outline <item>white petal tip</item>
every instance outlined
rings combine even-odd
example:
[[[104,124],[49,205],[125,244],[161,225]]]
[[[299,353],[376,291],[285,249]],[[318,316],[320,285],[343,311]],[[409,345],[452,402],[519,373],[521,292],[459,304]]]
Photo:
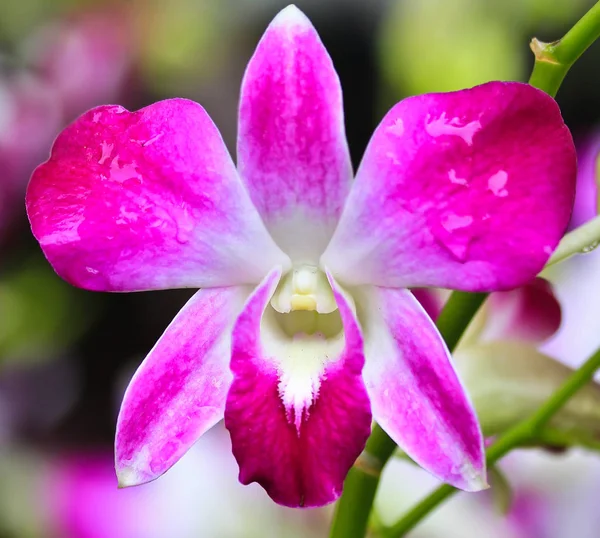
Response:
[[[466,483],[465,487],[460,489],[469,492],[476,492],[491,488],[487,481],[487,477],[485,472],[481,472],[483,473],[477,475],[473,477]]]
[[[276,26],[297,26],[312,27],[312,24],[306,15],[297,7],[293,4],[290,4],[279,12],[273,20],[271,25]]]
[[[490,487],[487,481],[487,473],[485,463],[481,466],[476,466],[469,462],[464,462],[461,466],[459,472],[455,476],[455,480],[450,481],[450,484],[464,491],[471,492],[475,492],[487,489]]]
[[[121,489],[137,486],[148,482],[148,480],[143,478],[138,471],[131,467],[124,467],[117,470],[118,488]]]

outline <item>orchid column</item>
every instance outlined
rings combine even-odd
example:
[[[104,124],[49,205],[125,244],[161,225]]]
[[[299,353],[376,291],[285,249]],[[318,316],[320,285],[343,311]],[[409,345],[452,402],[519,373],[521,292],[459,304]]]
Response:
[[[152,481],[171,467],[203,433],[224,417],[243,483],[259,482],[276,502],[290,506],[318,506],[338,498],[347,472],[364,447],[373,419],[418,463],[444,481],[468,491],[486,487],[482,434],[439,332],[407,288],[433,286],[470,291],[504,290],[524,284],[540,271],[565,231],[574,198],[575,149],[554,100],[539,90],[521,83],[494,82],[459,92],[411,97],[395,106],[377,127],[353,181],[344,129],[341,87],[329,56],[309,20],[291,5],[272,21],[251,60],[242,83],[236,170],[213,123],[200,105],[183,99],[165,100],[133,113],[117,106],[98,107],[83,115],[58,136],[49,159],[35,171],[26,197],[33,233],[58,274],[73,284],[90,290],[123,292],[182,287],[202,287],[182,309],[135,374],[126,393],[117,424],[116,467],[122,486]]]

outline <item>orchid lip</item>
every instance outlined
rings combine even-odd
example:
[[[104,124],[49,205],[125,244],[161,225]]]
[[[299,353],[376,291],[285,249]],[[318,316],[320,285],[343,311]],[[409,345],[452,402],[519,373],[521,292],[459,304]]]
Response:
[[[278,372],[279,381],[278,391],[286,410],[288,421],[295,425],[299,436],[302,421],[307,419],[311,408],[319,392],[324,370],[341,355],[345,345],[344,327],[331,285],[325,273],[313,266],[307,265],[300,265],[288,272],[280,281],[264,311],[261,321],[262,342],[267,356],[276,357],[274,364]]]

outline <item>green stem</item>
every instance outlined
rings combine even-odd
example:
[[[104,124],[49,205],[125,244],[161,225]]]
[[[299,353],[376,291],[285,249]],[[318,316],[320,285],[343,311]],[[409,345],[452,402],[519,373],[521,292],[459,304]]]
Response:
[[[391,438],[376,424],[364,450],[344,482],[344,492],[337,505],[330,534],[330,538],[362,538],[366,532],[369,516],[379,482],[381,471],[396,449],[396,445]],[[450,351],[454,349],[471,320],[486,298],[486,294],[473,294],[462,292],[453,292],[438,319],[437,326]]]
[[[577,370],[566,381],[533,415],[516,425],[499,438],[487,451],[487,463],[490,467],[514,448],[528,444],[535,440],[539,434],[543,437],[543,429],[548,422],[565,404],[579,390],[592,379],[593,375],[600,367],[600,349]],[[459,490],[445,484],[438,488],[417,504],[396,523],[385,531],[385,536],[389,538],[396,538],[404,536],[409,531],[436,507]]]
[[[436,324],[448,348],[451,352],[455,349],[459,341],[470,322],[483,303],[488,294],[482,293],[469,293],[457,291],[452,293],[444,308],[437,319]]]
[[[600,2],[598,2],[569,30],[562,39],[551,43],[544,43],[534,38],[531,43],[531,48],[535,56],[535,64],[529,82],[532,85],[544,91],[550,95],[555,96],[567,72],[576,61],[594,41],[600,37]]]
[[[344,481],[344,492],[337,505],[330,533],[331,538],[353,537],[362,538],[366,533],[368,521],[382,469],[397,447],[391,438],[376,424],[364,450]]]
[[[454,494],[457,490],[448,484],[443,484],[422,500],[408,512],[394,525],[384,530],[381,534],[387,538],[392,538],[398,536],[402,536],[417,525],[423,518],[448,498]]]

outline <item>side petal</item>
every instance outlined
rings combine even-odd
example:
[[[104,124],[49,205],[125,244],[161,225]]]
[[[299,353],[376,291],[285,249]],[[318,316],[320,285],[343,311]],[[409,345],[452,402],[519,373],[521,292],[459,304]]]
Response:
[[[175,318],[135,374],[125,394],[117,422],[115,449],[117,475],[121,486],[132,486],[153,480],[173,466],[201,435],[223,418],[226,396],[232,379],[229,367],[231,332],[234,321],[250,291],[247,287],[202,289],[196,293]]]
[[[305,15],[292,5],[280,12],[267,29],[248,65],[242,85],[239,117],[238,152],[238,167],[253,200],[269,230],[281,248],[294,259],[316,264],[331,237],[349,190],[352,173],[344,126],[341,86],[331,60],[316,31]]]
[[[363,376],[372,406],[373,417],[398,445],[416,462],[438,478],[456,487],[469,491],[476,491],[486,487],[485,474],[485,456],[482,436],[475,414],[451,363],[449,353],[435,326],[419,303],[408,291],[370,287],[363,287],[355,295],[365,340],[365,364]]]
[[[474,291],[493,291],[507,289],[526,283],[540,271],[565,231],[573,205],[576,171],[575,146],[555,101],[545,93],[526,84],[514,82],[491,82],[471,89],[450,93],[415,96],[400,102],[387,115],[376,130],[366,151],[339,225],[322,261],[341,282],[405,288],[427,286]]]
[[[118,106],[102,106],[85,113],[58,136],[49,159],[34,171],[27,193],[27,209],[33,232],[48,259],[60,276],[74,285],[93,290],[126,291],[182,287],[207,287],[259,282],[275,263],[285,263],[285,257],[269,237],[238,176],[217,129],[201,106],[185,99],[171,99],[154,104],[133,113]]]
[[[349,303],[340,290],[333,288],[344,329],[339,337],[327,342],[318,336],[296,335],[295,340],[281,335],[263,314],[280,276],[273,272],[257,289],[247,303],[234,328],[231,367],[234,377],[226,404],[225,423],[231,434],[233,452],[240,467],[240,480],[244,485],[255,481],[263,486],[271,498],[281,505],[297,507],[319,506],[332,502],[340,495],[346,474],[362,450],[370,433],[371,417],[368,398],[361,376],[363,363],[362,338]]]

